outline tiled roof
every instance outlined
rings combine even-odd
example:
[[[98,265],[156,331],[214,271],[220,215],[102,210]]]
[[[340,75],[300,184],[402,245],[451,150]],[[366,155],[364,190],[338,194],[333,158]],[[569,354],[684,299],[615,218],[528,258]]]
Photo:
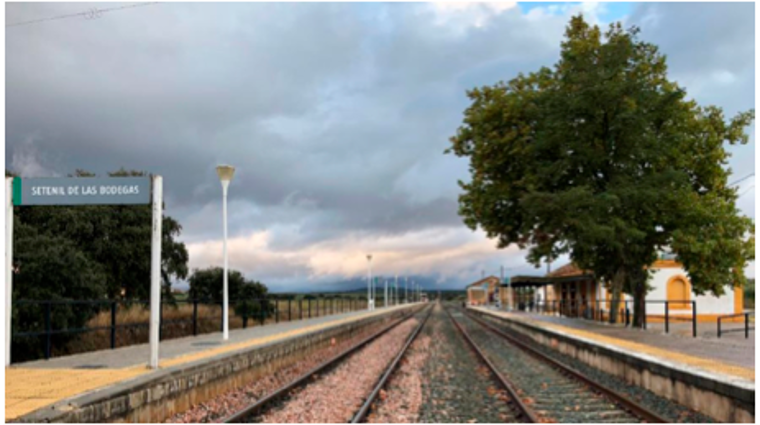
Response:
[[[578,276],[586,274],[591,274],[591,271],[585,271],[580,269],[573,263],[569,263],[557,269],[546,275],[548,277],[561,277]]]
[[[498,284],[500,279],[495,276],[490,276],[475,282],[467,286],[467,288],[475,286],[479,286],[485,283],[492,282],[494,282],[494,284]]]

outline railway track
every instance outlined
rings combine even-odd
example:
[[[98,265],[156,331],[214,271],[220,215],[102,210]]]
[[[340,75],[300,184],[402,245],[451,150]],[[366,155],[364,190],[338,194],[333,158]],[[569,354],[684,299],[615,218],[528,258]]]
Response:
[[[407,340],[398,356],[389,365],[386,371],[380,378],[376,387],[381,386],[385,383],[405,351],[422,328],[430,313],[431,308],[427,307],[427,313],[413,312],[401,318],[319,365],[261,399],[236,413],[225,418],[222,423],[240,423],[257,422],[265,412],[284,401],[299,389],[309,385],[350,357],[382,336],[388,333],[403,323],[420,314],[425,314],[425,318],[420,323]],[[354,415],[354,421],[361,421],[366,415],[372,402],[380,391],[376,388],[370,395],[359,411]]]
[[[457,323],[450,321],[445,310],[440,304],[435,304],[431,310],[429,315],[400,352],[378,382],[374,390],[351,423],[358,423],[367,420],[369,413],[375,411],[376,398],[386,386],[388,379],[396,370],[396,366],[405,355],[416,337],[427,326],[426,335],[436,340],[424,349],[432,353],[424,361],[427,366],[437,363],[445,369],[442,376],[429,369],[419,369],[417,373],[429,373],[426,377],[429,381],[437,381],[437,386],[431,382],[427,383],[428,389],[435,394],[428,394],[435,406],[417,412],[421,417],[411,422],[459,422],[470,421],[504,423],[530,422],[527,412],[521,408],[519,398],[512,395],[504,380],[490,362],[475,347],[464,345],[457,330],[453,329]],[[385,416],[371,418],[373,422],[394,422],[386,409]],[[385,395],[389,398],[399,396],[404,399],[403,395],[390,389]],[[438,416],[442,411],[449,411],[453,416]],[[506,394],[496,389],[501,388],[506,389]],[[434,317],[428,324],[429,316]],[[436,390],[444,392],[436,395]],[[396,391],[403,391],[397,387]]]
[[[390,377],[396,369],[400,361],[406,354],[409,348],[425,326],[433,310],[434,306],[430,306],[427,313],[421,323],[412,333],[407,340],[402,348],[392,362],[388,366],[375,385],[373,390],[366,399],[362,406],[352,419],[350,423],[359,423],[364,422],[372,407]]]
[[[497,374],[503,379],[511,394],[519,403],[520,408],[525,410],[526,417],[533,422],[629,423],[636,422],[665,423],[669,421],[613,390],[590,380],[570,367],[534,349],[492,325],[459,309],[452,312],[447,309],[447,313],[473,347],[497,370]]]

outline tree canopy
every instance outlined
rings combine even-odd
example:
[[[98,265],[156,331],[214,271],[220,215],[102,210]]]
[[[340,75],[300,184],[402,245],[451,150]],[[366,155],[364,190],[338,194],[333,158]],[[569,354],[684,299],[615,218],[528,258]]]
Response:
[[[100,283],[96,298],[127,299],[148,299],[150,292],[150,266],[152,209],[150,205],[85,205],[81,206],[14,206],[14,222],[17,229],[22,229],[26,226],[35,229],[34,237],[62,238],[70,242],[70,246],[95,266],[78,269],[77,274],[90,275],[97,272]],[[172,280],[187,278],[188,253],[184,244],[176,240],[182,229],[181,225],[171,217],[164,214],[162,226],[162,259],[161,272],[164,295],[171,298],[170,288]],[[14,266],[21,271],[14,278],[14,298],[29,298],[33,287],[56,285],[56,281],[64,278],[60,272],[47,275],[47,283],[26,281],[34,272],[30,271],[42,266],[48,260],[37,252],[26,252],[24,244],[18,244],[23,233],[15,232],[16,246],[14,250]],[[109,177],[144,176],[144,172],[121,170],[109,173]],[[77,170],[73,176],[84,178],[96,176],[88,171]],[[60,294],[65,293],[66,287],[58,285]]]
[[[150,205],[84,205],[80,206],[14,206],[13,300],[91,301],[120,300],[149,300],[150,287],[152,210]],[[186,279],[188,255],[185,245],[177,240],[182,228],[175,219],[164,214],[162,228],[162,260],[161,273],[165,299],[172,299],[170,288],[172,279]],[[49,305],[52,330],[80,329],[96,314],[109,304],[75,304],[58,303]],[[14,304],[13,313],[14,332],[38,332],[44,330],[45,306],[37,303]],[[20,337],[13,340],[13,359],[17,361],[42,357],[43,347],[39,339],[32,337]],[[52,336],[53,344],[61,347],[76,334],[63,333]],[[143,172],[121,170],[108,174],[112,177],[143,176]],[[78,170],[72,176],[85,178],[96,176],[86,171]],[[6,177],[15,177],[14,173],[6,170]]]
[[[246,321],[251,317],[265,318],[272,309],[269,303],[264,301],[268,294],[268,288],[261,282],[246,279],[240,271],[234,270],[228,270],[228,293],[230,302],[234,307],[235,313],[240,316]],[[196,269],[188,280],[190,285],[190,298],[201,301],[223,301],[223,267],[210,267],[205,269]]]
[[[736,209],[737,190],[729,186],[726,145],[748,142],[744,129],[754,120],[754,111],[743,112],[726,121],[720,107],[702,106],[687,98],[686,90],[667,78],[666,59],[654,45],[640,40],[636,27],[625,31],[619,23],[610,25],[606,34],[577,15],[568,24],[558,63],[510,80],[468,91],[471,103],[448,151],[469,159],[472,180],[460,183],[464,193],[459,196],[460,214],[471,229],[479,226],[503,248],[511,244],[530,249],[528,259],[534,264],[567,253],[577,265],[612,283],[614,300],[624,288],[635,296],[637,323],[640,319],[647,278],[646,267],[656,260],[658,251],[670,247],[689,274],[694,292],[722,295],[725,286],[744,284],[743,268],[754,256],[754,223]]]

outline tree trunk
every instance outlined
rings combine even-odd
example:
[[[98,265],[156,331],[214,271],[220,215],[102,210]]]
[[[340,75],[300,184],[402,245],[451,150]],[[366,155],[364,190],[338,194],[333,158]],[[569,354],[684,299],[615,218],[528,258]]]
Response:
[[[612,297],[611,302],[609,319],[610,323],[617,323],[618,319],[618,314],[621,296],[626,274],[624,268],[620,267],[616,272],[611,282]]]
[[[645,304],[645,299],[647,291],[646,284],[646,275],[642,273],[632,273],[633,283],[632,281],[634,304],[633,327],[641,328],[643,325],[644,317],[646,313]]]

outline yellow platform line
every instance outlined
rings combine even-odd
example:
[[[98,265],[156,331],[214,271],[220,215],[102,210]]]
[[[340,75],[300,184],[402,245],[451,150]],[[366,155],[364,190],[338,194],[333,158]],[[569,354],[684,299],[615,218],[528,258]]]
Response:
[[[153,372],[144,365],[115,369],[84,370],[80,369],[52,369],[13,367],[5,368],[6,384],[6,402],[5,417],[7,421],[66,399]],[[167,368],[251,347],[285,339],[326,328],[364,319],[390,311],[401,307],[393,307],[389,310],[383,309],[354,316],[296,329],[281,333],[240,342],[160,361],[160,368]]]
[[[507,313],[493,311],[480,308],[475,309],[493,315],[504,317],[515,321],[527,323],[540,328],[550,329],[558,333],[572,335],[605,344],[615,346],[625,351],[644,354],[665,359],[678,364],[683,364],[699,368],[719,375],[726,374],[740,378],[754,381],[755,375],[754,369],[724,363],[714,359],[700,357],[671,351],[650,345],[602,335],[595,332],[587,331]]]

